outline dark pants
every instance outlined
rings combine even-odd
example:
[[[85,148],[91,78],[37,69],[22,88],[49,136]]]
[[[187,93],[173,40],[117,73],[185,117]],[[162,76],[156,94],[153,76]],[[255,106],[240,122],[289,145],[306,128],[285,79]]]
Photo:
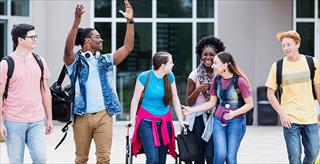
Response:
[[[163,145],[163,143],[161,131],[161,123],[157,123],[157,128],[161,146],[155,146],[154,140],[152,132],[152,122],[150,121],[142,120],[139,126],[138,133],[142,143],[146,157],[146,164],[165,164],[166,162],[166,158],[168,150],[168,145]],[[169,132],[170,140],[171,140],[172,133],[171,129],[172,129],[170,122],[167,122],[168,132]]]
[[[206,162],[206,164],[213,164],[213,153],[214,153],[212,136],[211,136],[209,141],[207,142],[204,141],[201,137],[203,132],[205,128],[205,126],[203,122],[203,116],[201,115],[197,117],[196,116],[195,120],[192,133],[194,133],[196,137],[197,142],[199,146],[202,156],[198,160],[194,161],[194,164],[205,164],[205,160]],[[187,161],[184,163],[188,164],[192,164],[192,162],[191,161]]]

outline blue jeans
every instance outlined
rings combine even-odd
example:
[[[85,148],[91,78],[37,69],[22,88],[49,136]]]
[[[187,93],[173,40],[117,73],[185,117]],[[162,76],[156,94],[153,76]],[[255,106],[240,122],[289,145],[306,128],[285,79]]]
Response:
[[[20,122],[4,121],[4,124],[7,130],[7,135],[8,135],[6,139],[7,153],[9,158],[9,162],[11,163],[18,164],[23,164],[25,145],[26,144],[29,150],[33,163],[39,164],[47,162],[46,161],[46,150],[45,133],[45,129],[44,122],[42,119],[41,121],[35,122]]]
[[[246,129],[246,121],[245,117],[239,117],[228,120],[227,126],[222,126],[220,121],[221,119],[217,117],[215,117],[214,122],[214,131],[213,135],[214,149],[214,164],[224,164],[225,162],[228,164],[236,164],[237,162],[237,156],[238,150],[240,146],[241,141],[245,133]]]
[[[152,132],[152,122],[150,121],[142,120],[139,126],[138,133],[142,143],[146,157],[146,164],[165,164],[166,162],[166,157],[168,150],[168,145],[163,145],[162,137],[161,132],[161,123],[157,123],[157,128],[159,137],[161,144],[161,146],[155,146],[154,140]],[[170,140],[172,135],[171,128],[172,130],[172,128],[170,123],[168,121],[167,124]]]
[[[290,129],[286,128],[283,128],[284,136],[286,143],[288,156],[290,164],[301,164],[301,140],[304,147],[304,152],[305,156],[303,160],[303,164],[313,164],[317,157],[319,149],[319,139],[318,128],[317,124],[302,125],[294,123],[293,123],[291,128]]]
[[[205,128],[205,126],[203,121],[203,117],[202,115],[195,117],[194,127],[193,125],[193,130],[191,133],[195,134],[197,142],[199,146],[202,156],[201,158],[195,161],[194,160],[194,164],[204,164],[206,161],[206,164],[213,164],[213,152],[214,154],[213,146],[213,142],[212,135],[210,138],[208,142],[204,141],[201,136]],[[191,161],[187,161],[184,163],[188,164],[192,164],[192,162]]]

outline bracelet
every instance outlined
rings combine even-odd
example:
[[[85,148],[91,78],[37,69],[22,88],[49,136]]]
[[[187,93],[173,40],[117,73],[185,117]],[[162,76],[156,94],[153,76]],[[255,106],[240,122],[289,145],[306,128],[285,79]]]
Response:
[[[128,20],[127,23],[132,24],[134,24],[134,20],[132,19],[133,20]]]

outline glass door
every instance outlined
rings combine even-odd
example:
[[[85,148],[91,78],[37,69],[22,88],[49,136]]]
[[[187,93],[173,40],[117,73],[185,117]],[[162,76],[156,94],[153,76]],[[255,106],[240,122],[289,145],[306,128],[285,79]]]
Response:
[[[6,26],[7,28],[7,22],[4,20],[0,20],[0,59],[2,59],[2,57],[6,56],[7,52],[6,53],[7,48],[5,47],[7,47],[6,42],[7,44],[7,31]]]

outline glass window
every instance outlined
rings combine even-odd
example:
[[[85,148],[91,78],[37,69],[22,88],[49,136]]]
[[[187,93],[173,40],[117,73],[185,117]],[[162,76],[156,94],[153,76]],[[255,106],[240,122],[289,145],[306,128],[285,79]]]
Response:
[[[7,0],[0,0],[0,15],[7,15]]]
[[[300,34],[301,38],[301,45],[299,49],[299,52],[302,54],[313,56],[314,56],[314,23],[297,23],[297,32]]]
[[[200,18],[214,18],[214,0],[198,0],[197,3],[197,17]]]
[[[103,49],[102,53],[110,53],[111,51],[111,23],[104,23],[96,22],[95,25],[95,29],[100,33],[101,37],[103,40]]]
[[[152,16],[152,0],[131,0],[129,1],[132,6],[134,10],[134,17],[136,18],[140,17],[147,18],[151,18]],[[119,10],[125,11],[125,7],[123,1],[117,1],[117,8],[116,13],[117,11],[117,17],[123,17],[121,13],[119,13]]]
[[[214,35],[214,23],[198,23],[197,26],[197,42],[203,37],[210,35]],[[197,67],[200,63],[200,61],[198,57],[197,58]]]
[[[94,11],[95,17],[111,17],[111,0],[95,0],[94,5],[95,10]]]
[[[314,16],[314,4],[315,6],[314,2],[316,1],[312,0],[298,0],[296,1],[297,13],[297,18],[314,18],[315,14]]]
[[[187,81],[189,73],[192,71],[192,23],[157,23],[157,51],[166,51],[172,54],[174,64],[173,71],[175,75],[178,94],[181,103],[186,105],[185,99],[186,95]],[[175,120],[177,115],[173,114]]]
[[[151,23],[135,23],[135,33],[134,48],[130,55],[121,63],[117,67],[117,81],[116,79],[118,95],[120,101],[123,108],[123,113],[117,116],[117,120],[128,120],[130,111],[130,106],[132,97],[134,90],[137,77],[141,72],[146,70],[151,69],[152,45],[152,27]],[[117,49],[123,45],[124,38],[126,30],[126,23],[117,23],[117,43],[116,45]]]
[[[16,16],[29,16],[29,0],[11,0],[11,15]]]
[[[205,36],[212,35],[214,35],[214,23],[198,23],[197,26],[197,41],[201,38]]]
[[[157,23],[157,51],[166,51],[172,54],[174,64],[173,71],[175,75],[177,88],[179,97],[182,104],[186,104],[185,101],[187,84],[186,84],[189,73],[192,71],[192,23]],[[176,115],[173,116],[176,117]]]
[[[0,59],[2,59],[2,57],[6,56],[6,51],[7,49],[6,46],[7,48],[6,43],[7,43],[6,34],[7,34],[6,27],[7,26],[6,21],[0,21],[0,35],[1,33],[0,38]]]
[[[192,0],[157,0],[157,17],[162,18],[191,18],[192,16]]]

